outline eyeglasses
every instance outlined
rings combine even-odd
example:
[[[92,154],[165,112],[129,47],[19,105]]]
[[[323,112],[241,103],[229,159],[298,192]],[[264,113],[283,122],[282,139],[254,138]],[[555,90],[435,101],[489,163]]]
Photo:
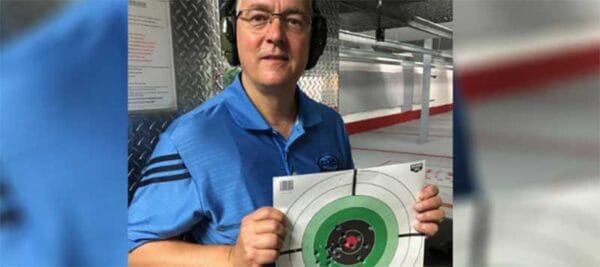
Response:
[[[295,12],[291,13],[273,13],[268,11],[256,9],[248,9],[239,11],[236,17],[244,21],[256,32],[261,32],[266,29],[266,26],[271,23],[275,16],[279,16],[285,30],[297,34],[302,34],[306,32],[310,26],[311,22],[310,17],[304,14]]]

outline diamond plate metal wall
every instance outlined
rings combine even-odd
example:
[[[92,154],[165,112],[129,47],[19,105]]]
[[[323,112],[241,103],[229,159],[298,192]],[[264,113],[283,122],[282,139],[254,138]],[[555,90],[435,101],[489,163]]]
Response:
[[[218,0],[181,0],[170,2],[173,46],[178,107],[177,112],[148,113],[130,114],[129,118],[128,161],[128,189],[130,200],[135,191],[141,170],[158,141],[158,136],[169,124],[176,117],[191,110],[213,95],[222,90],[223,59],[220,53],[220,39],[218,22]]]
[[[180,0],[171,2],[171,15],[176,83],[177,90],[178,108],[177,112],[129,114],[128,169],[129,199],[133,196],[141,170],[158,141],[158,136],[169,124],[173,119],[197,106],[223,89],[222,80],[225,59],[221,56],[218,14],[218,0]],[[335,0],[317,0],[322,13],[327,18],[328,28],[328,38],[326,48],[318,63],[312,70],[305,72],[299,83],[300,87],[312,98],[333,108],[338,110],[339,64],[339,3]]]
[[[304,73],[299,82],[299,85],[302,89],[308,95],[315,100],[338,110],[339,106],[338,96],[339,82],[339,30],[340,24],[339,15],[339,1],[335,0],[318,0],[318,6],[325,17],[326,17],[328,26],[327,43],[323,54],[320,58],[318,64],[311,70]]]

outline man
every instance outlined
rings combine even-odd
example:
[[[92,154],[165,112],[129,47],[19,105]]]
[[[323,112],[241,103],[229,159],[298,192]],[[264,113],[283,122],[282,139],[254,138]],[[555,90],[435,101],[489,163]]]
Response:
[[[162,135],[142,176],[139,188],[132,201],[129,219],[130,265],[257,266],[276,261],[285,232],[284,214],[272,207],[272,177],[277,176],[349,169],[354,167],[347,135],[341,117],[333,110],[308,98],[296,85],[305,68],[310,65],[312,28],[318,26],[312,18],[314,10],[310,0],[239,0],[233,19],[237,49],[242,72],[230,86],[217,96],[174,121]],[[426,187],[421,193],[417,207],[419,223],[415,225],[416,230],[432,236],[437,230],[437,222],[443,218],[436,187]],[[199,245],[171,239],[190,230]],[[318,158],[331,157],[336,159],[336,166],[319,166]]]

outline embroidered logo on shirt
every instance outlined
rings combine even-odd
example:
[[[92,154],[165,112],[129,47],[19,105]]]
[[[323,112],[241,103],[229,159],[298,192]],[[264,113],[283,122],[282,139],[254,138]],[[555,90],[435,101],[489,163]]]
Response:
[[[338,170],[338,161],[336,157],[332,155],[328,154],[327,155],[321,156],[321,157],[318,161],[319,168],[323,171],[333,171]]]

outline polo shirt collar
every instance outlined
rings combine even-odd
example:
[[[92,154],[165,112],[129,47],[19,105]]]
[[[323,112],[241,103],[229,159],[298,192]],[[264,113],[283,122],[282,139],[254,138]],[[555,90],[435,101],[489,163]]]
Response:
[[[243,87],[240,78],[240,74],[238,74],[232,84],[226,89],[227,93],[226,101],[225,102],[235,122],[242,128],[252,130],[271,130],[271,128],[254,105],[250,100]],[[317,124],[322,121],[321,115],[319,112],[318,104],[312,100],[298,87],[296,87],[296,93],[299,103],[298,108],[299,110],[297,119],[303,128],[309,127]]]
[[[299,104],[299,110],[298,114],[300,122],[301,122],[303,127],[306,128],[316,125],[322,121],[321,113],[320,112],[321,108],[320,108],[318,103],[311,99],[297,86],[296,89],[296,95],[298,96]]]

